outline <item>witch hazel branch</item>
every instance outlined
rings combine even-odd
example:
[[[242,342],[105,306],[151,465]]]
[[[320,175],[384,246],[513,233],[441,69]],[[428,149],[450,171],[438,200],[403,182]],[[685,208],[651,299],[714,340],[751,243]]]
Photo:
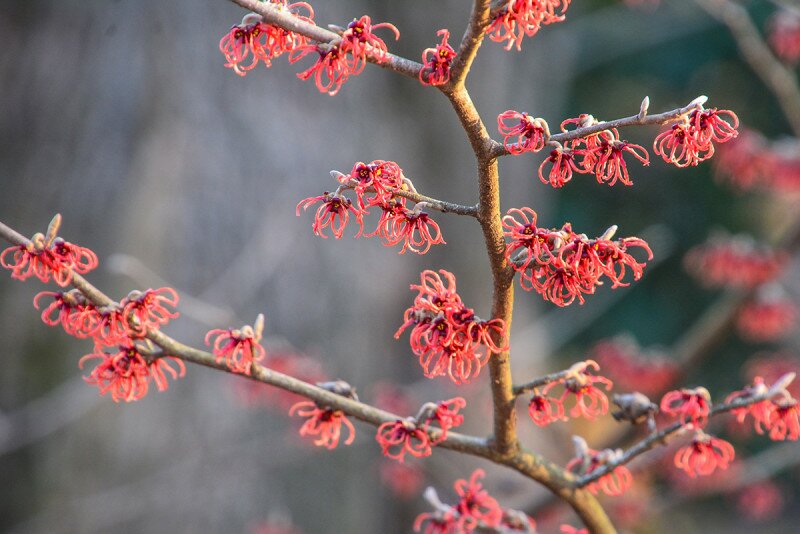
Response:
[[[496,117],[502,142],[492,139],[465,86],[469,71],[486,36],[510,51],[548,26],[565,21],[570,0],[474,0],[467,28],[458,44],[445,27],[420,47],[418,62],[390,53],[390,45],[402,35],[396,26],[361,14],[345,25],[318,26],[313,7],[307,2],[232,0],[249,12],[221,38],[222,65],[242,77],[283,57],[299,66],[298,79],[313,82],[319,92],[335,96],[370,63],[420,82],[420,90],[437,89],[450,102],[475,153],[478,183],[476,204],[464,205],[419,194],[424,176],[412,182],[394,160],[356,161],[349,172],[330,171],[334,186],[298,202],[295,213],[313,211],[312,233],[341,240],[350,226],[355,237],[378,238],[385,245],[420,254],[446,244],[447,219],[434,220],[433,212],[469,216],[479,224],[491,269],[493,294],[490,313],[480,316],[460,299],[454,273],[428,268],[410,288],[417,293],[399,321],[396,339],[408,333],[410,350],[426,378],[449,380],[458,386],[478,380],[486,367],[493,408],[492,434],[482,437],[455,432],[471,409],[461,396],[421,404],[416,414],[395,414],[360,401],[355,386],[339,379],[312,384],[270,368],[270,351],[262,345],[266,320],[260,314],[251,325],[228,325],[207,332],[204,351],[178,342],[161,331],[178,316],[179,295],[171,288],[136,290],[116,302],[82,278],[99,264],[93,252],[58,238],[59,216],[45,232],[28,239],[0,222],[0,235],[12,245],[0,254],[0,263],[15,279],[53,281],[64,290],[40,293],[33,299],[45,323],[94,344],[94,351],[79,361],[81,366],[97,362],[85,380],[116,401],[132,402],[184,375],[188,361],[302,395],[288,413],[302,420],[298,432],[319,447],[334,449],[357,440],[354,418],[376,427],[374,440],[383,455],[399,462],[431,456],[437,447],[479,457],[514,470],[539,483],[570,505],[589,531],[606,534],[616,530],[594,494],[622,495],[634,479],[625,464],[673,435],[691,435],[691,442],[677,453],[674,465],[693,477],[725,468],[735,456],[733,446],[707,432],[710,418],[730,411],[741,421],[752,417],[755,430],[777,440],[800,438],[797,402],[786,389],[795,376],[787,375],[768,385],[762,378],[715,406],[704,387],[671,391],[657,404],[638,391],[620,391],[608,399],[614,385],[595,360],[587,359],[557,372],[515,385],[510,367],[514,277],[524,291],[535,291],[554,306],[581,304],[601,286],[623,287],[642,278],[653,253],[647,242],[634,236],[618,237],[616,224],[594,238],[566,223],[554,228],[540,227],[533,207],[501,209],[499,157],[545,152],[545,158],[532,174],[546,185],[561,189],[578,175],[592,176],[600,184],[634,186],[633,176],[651,164],[650,148],[629,142],[622,134],[625,127],[663,126],[652,142],[653,157],[680,168],[694,167],[715,155],[718,146],[738,136],[739,119],[732,111],[705,107],[707,97],[699,97],[680,108],[650,115],[647,97],[633,116],[601,122],[588,113],[564,120],[555,134],[543,117],[510,109]],[[530,421],[539,428],[578,418],[592,421],[608,414],[613,401],[616,420],[648,425],[648,436],[627,450],[592,450],[583,438],[575,438],[576,456],[563,467],[524,447],[517,436],[517,399],[525,398]],[[482,485],[483,470],[455,482],[456,502],[447,505],[433,489],[425,493],[434,510],[420,515],[413,528],[426,533],[535,532],[537,522],[523,513],[502,507]],[[656,415],[674,418],[659,429]],[[561,532],[580,532],[572,526],[562,525]]]

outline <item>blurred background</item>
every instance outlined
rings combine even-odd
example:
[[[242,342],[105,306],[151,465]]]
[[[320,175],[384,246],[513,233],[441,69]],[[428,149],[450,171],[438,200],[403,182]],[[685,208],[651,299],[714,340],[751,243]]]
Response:
[[[328,171],[349,172],[355,161],[395,160],[423,194],[467,205],[477,201],[473,155],[449,104],[439,92],[371,66],[331,97],[293,75],[299,69],[280,59],[241,78],[224,67],[217,41],[245,14],[226,0],[83,0],[4,0],[0,13],[0,220],[28,236],[43,230],[54,213],[63,214],[62,236],[96,251],[102,265],[89,279],[116,299],[136,288],[172,286],[181,294],[181,316],[164,330],[183,342],[199,347],[207,330],[247,324],[264,312],[268,352],[278,358],[302,358],[309,377],[345,378],[367,400],[412,414],[421,403],[462,395],[468,399],[465,432],[486,435],[492,426],[486,375],[465,387],[423,378],[405,337],[393,339],[421,270],[443,268],[455,273],[465,304],[488,316],[492,285],[479,228],[473,219],[436,214],[447,244],[419,257],[363,239],[321,240],[311,233],[312,213],[295,217],[296,202],[334,187]],[[292,401],[234,377],[190,365],[186,377],[136,403],[115,403],[84,383],[76,362],[93,347],[41,322],[30,301],[43,287],[36,279],[22,284],[3,275],[0,286],[0,530],[10,532],[253,532],[291,525],[299,532],[409,532],[415,516],[428,508],[420,495],[426,485],[436,485],[443,499],[452,498],[452,482],[480,467],[488,471],[486,485],[502,505],[529,511],[546,533],[576,519],[531,481],[483,461],[442,450],[403,469],[381,458],[372,428],[358,424],[355,444],[329,452],[296,435],[302,421],[285,414]],[[675,364],[674,347],[722,292],[703,288],[683,267],[683,255],[717,229],[768,240],[789,223],[798,206],[793,191],[736,190],[714,179],[711,163],[681,171],[655,157],[647,169],[631,163],[634,187],[600,185],[590,176],[579,176],[557,191],[535,177],[541,154],[501,160],[503,208],[532,206],[542,226],[557,227],[570,220],[577,231],[596,236],[615,223],[621,236],[637,235],[650,241],[656,257],[640,282],[627,289],[602,288],[583,305],[559,310],[532,293],[517,292],[512,338],[514,374],[519,382],[589,357],[596,342],[622,334],[633,336],[650,357]],[[679,107],[704,93],[712,107],[736,110],[743,124],[776,141],[792,133],[773,96],[740,58],[731,34],[690,1],[668,1],[632,7],[616,1],[575,0],[564,23],[547,26],[517,53],[487,40],[473,68],[468,89],[492,134],[497,114],[512,108],[545,118],[551,126],[584,112],[605,120],[635,114],[647,94],[654,113]],[[779,532],[796,531],[799,448],[760,437],[728,435],[747,470],[777,464],[771,483],[755,489],[739,476],[722,491],[688,487],[667,460],[637,476],[637,485],[624,499],[604,499],[619,527],[632,532]],[[397,25],[403,37],[389,49],[412,60],[438,41],[436,30],[449,27],[457,44],[468,17],[468,1],[339,0],[313,3],[318,24],[345,24],[361,14]],[[728,332],[688,368],[681,385],[705,385],[719,397],[745,384],[754,353],[779,351],[791,370],[798,336],[795,327],[779,342],[753,342]],[[520,402],[522,443],[563,465],[571,458],[571,433],[583,434],[594,449],[618,442],[619,426],[608,416],[599,423],[559,423],[541,431],[530,422]],[[759,29],[768,26],[777,6],[765,0],[747,4]],[[650,147],[658,127],[625,130],[628,140]],[[791,264],[780,284],[795,302],[800,278]],[[747,514],[761,502],[767,513]]]

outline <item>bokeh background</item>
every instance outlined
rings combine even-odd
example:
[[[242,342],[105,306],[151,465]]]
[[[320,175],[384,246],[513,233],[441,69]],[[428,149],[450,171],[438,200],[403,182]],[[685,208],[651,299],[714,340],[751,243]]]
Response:
[[[329,170],[349,171],[354,161],[396,160],[422,193],[464,204],[476,202],[475,171],[469,146],[444,96],[413,81],[371,66],[331,98],[295,77],[296,68],[281,60],[241,78],[224,68],[217,41],[244,13],[226,0],[36,0],[3,0],[0,9],[0,219],[28,236],[43,229],[56,211],[64,215],[63,236],[96,250],[102,265],[90,280],[119,299],[133,288],[173,286],[182,294],[181,317],[165,329],[171,336],[199,346],[207,329],[245,324],[264,312],[270,352],[316,358],[327,377],[347,379],[370,402],[397,387],[417,404],[460,394],[468,398],[466,431],[485,435],[491,428],[486,375],[465,389],[423,378],[405,339],[392,338],[413,295],[407,290],[424,268],[454,271],[463,300],[480,314],[489,313],[491,284],[478,226],[472,219],[438,215],[447,244],[421,257],[382,247],[373,240],[320,240],[311,234],[311,214],[295,217],[295,203],[332,187]],[[30,301],[42,284],[21,284],[4,276],[0,288],[0,530],[11,532],[251,532],[257,525],[291,523],[303,532],[408,532],[416,514],[426,509],[419,489],[404,497],[386,481],[386,467],[369,427],[359,426],[356,444],[330,452],[316,449],[296,434],[299,425],[274,398],[243,388],[238,378],[195,367],[168,389],[132,404],[116,404],[84,383],[76,362],[92,348],[42,324]],[[583,175],[556,191],[534,177],[541,155],[502,160],[503,208],[532,206],[545,226],[560,226],[565,220],[592,236],[617,223],[622,235],[639,235],[651,241],[657,259],[631,289],[602,289],[583,306],[557,310],[535,295],[518,292],[512,336],[514,371],[518,380],[561,368],[585,356],[591,344],[620,333],[631,333],[644,346],[672,347],[720,293],[703,290],[682,268],[682,255],[717,228],[767,237],[797,209],[791,198],[754,193],[738,194],[714,181],[709,163],[682,172],[655,159],[649,168],[631,165],[635,187],[606,187]],[[791,133],[773,98],[740,58],[730,34],[689,1],[667,1],[634,10],[620,2],[575,0],[564,23],[546,27],[517,53],[486,41],[467,84],[491,132],[498,114],[512,107],[546,118],[552,125],[586,111],[604,120],[634,114],[647,94],[654,112],[676,108],[705,93],[713,106],[735,110],[744,123],[776,139]],[[655,475],[633,492],[643,499],[611,510],[612,516],[637,515],[627,528],[636,532],[749,532],[756,524],[741,515],[737,494],[674,499],[684,493]],[[317,22],[343,24],[362,14],[397,25],[403,38],[389,49],[412,60],[437,41],[436,30],[449,27],[456,42],[468,18],[468,1],[337,0],[314,2]],[[441,451],[414,464],[425,480],[450,498],[452,481],[480,466],[488,471],[487,486],[503,505],[533,512],[544,532],[555,532],[559,520],[577,522],[532,482],[479,460]],[[766,346],[745,343],[733,334],[707,354],[686,380],[722,393],[741,387],[743,361]],[[617,431],[610,417],[596,425],[557,424],[541,432],[520,415],[524,444],[564,464],[571,455],[570,434],[581,433],[597,446]],[[757,524],[761,532],[792,532],[798,523],[796,450],[776,477],[785,502],[782,511]],[[627,130],[629,140],[650,146],[658,128]],[[764,0],[750,6],[761,26],[775,7]],[[762,438],[737,449],[743,457],[774,444]],[[791,293],[798,289],[794,268],[785,284]]]

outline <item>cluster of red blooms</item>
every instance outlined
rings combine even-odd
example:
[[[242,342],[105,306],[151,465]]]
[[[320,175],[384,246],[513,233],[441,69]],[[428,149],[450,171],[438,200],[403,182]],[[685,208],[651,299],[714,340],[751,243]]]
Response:
[[[383,63],[389,60],[388,50],[384,41],[373,34],[375,29],[386,28],[395,33],[395,38],[399,40],[399,32],[396,27],[389,23],[381,23],[373,25],[369,16],[364,15],[359,19],[354,19],[342,33],[341,40],[333,43],[305,44],[294,49],[289,56],[289,62],[294,64],[310,54],[317,54],[316,62],[306,70],[297,75],[302,81],[313,77],[319,91],[334,96],[351,75],[358,75],[363,71],[368,57],[377,63]]]
[[[736,499],[737,508],[739,512],[749,520],[759,522],[763,522],[771,520],[780,514],[784,507],[785,503],[784,491],[774,482],[767,480],[766,480],[747,485],[739,494]]]
[[[505,256],[513,268],[520,273],[520,285],[525,291],[535,290],[546,300],[560,306],[567,306],[577,300],[583,305],[585,295],[594,293],[605,277],[612,281],[612,288],[629,285],[624,280],[627,273],[631,272],[634,280],[640,279],[646,264],[638,262],[627,250],[631,247],[638,247],[646,251],[649,261],[653,257],[652,252],[645,241],[635,237],[630,237],[612,240],[616,227],[612,226],[600,237],[591,240],[584,234],[577,234],[572,231],[571,224],[567,223],[560,229],[546,229],[536,227],[536,213],[528,207],[520,209],[512,208],[503,219],[504,235],[512,240],[506,246]]]
[[[715,177],[720,181],[729,183],[737,189],[743,191],[755,188],[759,188],[777,192],[796,192],[800,187],[800,160],[797,141],[793,139],[770,143],[760,134],[751,130],[744,130],[735,141],[721,147],[715,165]]]
[[[696,166],[701,162],[712,157],[715,152],[714,142],[723,143],[737,137],[738,117],[730,110],[706,109],[694,109],[670,128],[656,137],[653,147],[655,154],[660,155],[665,162],[673,164],[678,167]]]
[[[600,341],[591,350],[591,358],[598,362],[607,372],[609,378],[613,380],[619,389],[631,391],[639,391],[648,395],[662,392],[672,384],[677,376],[678,370],[677,365],[663,353],[653,350],[643,351],[632,337],[626,336],[617,337]]]
[[[232,372],[247,375],[251,374],[253,364],[262,360],[266,354],[265,350],[260,343],[263,334],[264,320],[264,315],[260,313],[253,326],[246,325],[238,329],[214,329],[208,332],[205,337],[205,344],[213,347],[213,352],[218,363],[224,360],[227,366]]]
[[[461,425],[464,419],[459,410],[465,407],[466,403],[463,398],[457,397],[452,399],[424,405],[417,416],[384,423],[377,429],[376,440],[382,448],[383,454],[387,457],[403,462],[406,453],[419,458],[429,456],[432,452],[431,448],[446,440],[448,430]],[[434,439],[429,433],[434,423],[439,426],[440,432]]]
[[[265,66],[270,67],[273,59],[307,44],[309,39],[301,35],[270,24],[265,23],[260,15],[253,13],[245,15],[240,24],[233,25],[227,34],[220,40],[219,47],[226,60],[225,67],[232,68],[236,74],[243,76],[258,65],[260,61],[264,61]],[[288,4],[287,0],[268,0],[271,4],[292,14],[300,20],[314,25],[314,13],[312,7],[304,2]]]
[[[448,42],[450,32],[446,29],[442,29],[437,32],[437,36],[442,36],[442,41],[433,48],[428,48],[423,51],[422,56],[422,61],[423,67],[419,73],[419,80],[424,85],[437,86],[446,84],[450,78],[450,66],[454,57],[456,56],[456,52]]]
[[[412,350],[418,357],[426,377],[448,376],[457,384],[468,383],[472,377],[477,376],[492,352],[499,353],[507,349],[505,324],[501,319],[483,320],[476,316],[473,310],[464,306],[456,290],[456,281],[453,274],[444,270],[439,271],[442,276],[431,270],[421,272],[421,285],[411,284],[410,289],[419,291],[412,305],[404,312],[404,323],[394,335],[398,339],[404,330],[411,326],[410,343]],[[486,352],[482,355],[476,351],[478,345],[486,346]]]
[[[685,256],[684,263],[686,269],[708,287],[727,287],[752,288],[772,280],[777,277],[790,259],[787,253],[774,250],[762,244],[756,243],[754,239],[745,235],[729,236],[721,234],[713,236],[705,243],[692,248]]]
[[[537,152],[543,148],[549,136],[549,128],[546,122],[540,118],[535,118],[524,112],[520,113],[514,110],[508,110],[498,116],[498,130],[504,138],[504,146],[510,154],[517,155],[527,152]]]
[[[777,56],[784,61],[791,64],[797,64],[800,60],[800,14],[795,10],[781,9],[773,15],[770,21],[768,29],[768,41],[771,47]]]
[[[95,347],[94,352],[81,358],[78,366],[82,369],[87,360],[101,360],[85,379],[87,383],[97,386],[101,395],[109,393],[114,401],[135,401],[146,395],[152,381],[160,392],[168,388],[167,375],[177,378],[185,374],[185,366],[181,360],[170,356],[150,357],[153,347],[144,338],[149,331],[156,330],[178,315],[173,309],[178,303],[178,294],[171,287],[132,292],[120,302],[104,306],[98,306],[77,289],[57,292],[43,291],[36,295],[33,301],[36,308],[44,307],[41,316],[44,323],[51,326],[61,326],[67,334],[82,339],[92,338]],[[62,219],[57,215],[51,223],[46,234],[37,233],[27,244],[9,247],[0,254],[0,265],[11,270],[13,279],[24,280],[34,276],[44,282],[52,280],[62,287],[72,283],[74,273],[86,274],[98,265],[97,257],[91,250],[67,242],[56,236]],[[40,302],[44,298],[52,298],[52,302],[45,305]]]
[[[759,292],[754,299],[745,303],[739,311],[736,318],[736,326],[739,333],[744,339],[755,342],[764,342],[777,340],[789,334],[795,327],[798,312],[796,304],[780,292],[776,294]]]
[[[780,378],[769,388],[762,377],[756,376],[751,385],[742,390],[730,394],[726,400],[727,404],[736,400],[746,400],[758,397],[764,399],[744,407],[735,409],[731,412],[736,418],[739,423],[743,423],[749,414],[753,419],[755,431],[759,434],[763,434],[767,432],[770,439],[778,441],[790,440],[797,441],[800,437],[800,406],[787,388],[792,382],[796,375],[792,372]]]
[[[578,476],[590,475],[605,465],[618,462],[622,454],[621,450],[606,449],[602,451],[591,450],[582,438],[574,437],[576,448],[576,456],[566,466],[566,470]],[[629,469],[623,465],[618,465],[611,470],[585,486],[593,495],[600,491],[610,496],[620,496],[633,484],[633,477]]]
[[[483,487],[480,481],[485,475],[484,470],[476,469],[469,480],[459,479],[453,485],[459,501],[453,505],[443,504],[433,488],[427,488],[426,498],[434,508],[434,511],[420,514],[414,524],[414,531],[426,534],[449,534],[462,533],[467,534],[486,529],[493,529],[493,531],[535,533],[535,521],[522,512],[502,508],[499,504]]]
[[[591,374],[590,370],[598,371],[600,367],[594,360],[587,360],[575,364],[560,378],[545,385],[541,391],[534,389],[528,408],[529,414],[534,423],[539,426],[546,426],[558,420],[567,420],[567,409],[566,404],[569,398],[574,398],[574,404],[569,410],[569,416],[574,418],[583,417],[590,420],[607,413],[609,404],[607,396],[601,388],[609,391],[613,385],[610,380],[602,376]],[[563,391],[559,397],[549,397],[548,392],[559,386],[563,386]]]
[[[800,357],[792,353],[781,351],[776,352],[761,352],[756,354],[746,362],[743,368],[743,375],[746,381],[755,381],[755,377],[763,377],[763,380],[768,383],[774,383],[779,381],[781,377],[790,373],[794,373],[800,375]],[[795,398],[800,397],[800,381],[794,381],[785,388]]]
[[[519,51],[524,37],[532,37],[538,32],[541,26],[563,21],[571,0],[506,0],[496,12],[492,23],[486,30],[491,40],[498,42],[506,42],[505,49],[510,50],[514,45]]]
[[[314,445],[333,449],[337,447],[342,435],[342,424],[349,430],[348,438],[344,441],[345,445],[350,445],[355,439],[355,428],[343,411],[315,402],[306,400],[295,403],[289,410],[289,416],[296,414],[307,418],[299,431],[300,436],[315,436]],[[354,400],[359,400],[355,390],[345,381],[317,382],[317,386],[338,395]]]
[[[645,166],[649,166],[649,154],[644,147],[620,139],[616,127],[593,134],[568,141],[564,146],[558,145],[540,165],[538,172],[541,182],[557,188],[561,187],[572,179],[573,172],[584,174],[594,174],[598,182],[612,186],[618,181],[629,186],[633,185],[629,175],[624,157],[627,152]],[[567,126],[572,125],[579,129],[595,125],[599,123],[592,115],[582,114],[578,117],[565,120],[561,124],[561,132],[567,132]],[[545,170],[549,164],[550,168],[545,178]]]
[[[423,209],[429,205],[423,201],[409,209],[406,197],[395,195],[397,191],[413,187],[395,162],[376,160],[366,164],[360,161],[354,165],[350,174],[343,174],[333,170],[331,174],[342,184],[333,193],[325,192],[320,196],[304,199],[297,205],[296,214],[319,202],[312,227],[315,235],[326,238],[325,228],[329,228],[336,239],[340,239],[352,215],[359,227],[356,237],[369,237],[378,236],[383,239],[385,246],[394,246],[402,243],[401,253],[410,250],[419,254],[426,254],[434,244],[445,244],[438,224]],[[380,208],[381,214],[375,231],[365,235],[363,218],[373,206]],[[351,188],[357,196],[355,204],[342,193]]]

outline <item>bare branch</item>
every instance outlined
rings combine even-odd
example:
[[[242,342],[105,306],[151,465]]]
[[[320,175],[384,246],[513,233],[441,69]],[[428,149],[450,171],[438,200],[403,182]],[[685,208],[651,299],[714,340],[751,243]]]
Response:
[[[458,54],[451,65],[451,78],[450,83],[454,86],[463,85],[485,35],[485,31],[491,22],[491,0],[474,0],[469,24],[463,36],[459,47]]]

